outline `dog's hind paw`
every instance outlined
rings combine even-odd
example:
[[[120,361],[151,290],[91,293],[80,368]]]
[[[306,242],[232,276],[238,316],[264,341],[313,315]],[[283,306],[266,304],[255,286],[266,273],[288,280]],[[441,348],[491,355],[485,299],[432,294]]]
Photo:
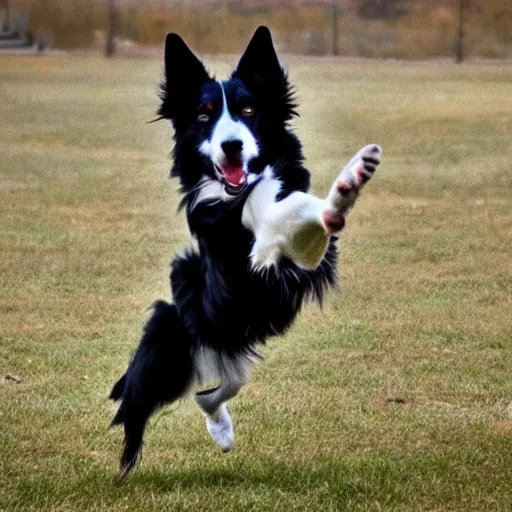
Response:
[[[326,199],[327,207],[323,213],[322,218],[326,231],[330,233],[334,233],[340,231],[345,225],[345,216],[349,211],[353,205],[361,188],[373,175],[378,165],[380,164],[382,151],[380,146],[376,144],[371,144],[365,146],[358,151],[340,173],[334,182]]]
[[[224,402],[219,408],[214,418],[206,414],[206,419],[207,431],[215,442],[223,452],[228,452],[232,447],[234,439],[234,431],[232,421],[226,405]]]

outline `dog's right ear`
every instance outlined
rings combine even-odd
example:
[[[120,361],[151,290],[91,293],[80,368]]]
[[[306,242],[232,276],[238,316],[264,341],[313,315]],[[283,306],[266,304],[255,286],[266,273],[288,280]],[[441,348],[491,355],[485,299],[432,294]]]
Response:
[[[167,34],[165,42],[165,76],[163,81],[160,85],[160,97],[162,101],[161,105],[158,111],[160,118],[175,120],[179,109],[185,105],[189,105],[188,100],[194,100],[203,84],[212,80],[201,61],[195,55],[180,36],[174,33]]]

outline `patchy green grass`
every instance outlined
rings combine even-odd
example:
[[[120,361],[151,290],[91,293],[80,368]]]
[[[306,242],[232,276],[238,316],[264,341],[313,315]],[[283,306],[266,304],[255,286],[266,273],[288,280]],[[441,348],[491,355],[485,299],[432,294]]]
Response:
[[[297,131],[303,141],[316,192],[324,193],[344,161],[362,145],[374,141],[384,146],[384,162],[350,217],[342,238],[341,285],[322,310],[309,306],[288,336],[271,341],[264,350],[266,361],[255,368],[253,381],[231,405],[237,433],[235,449],[225,456],[208,439],[201,415],[190,400],[159,412],[150,424],[142,466],[124,486],[113,485],[123,433],[106,428],[116,408],[106,398],[114,381],[125,368],[152,300],[168,297],[168,261],[188,240],[184,216],[176,214],[176,184],[168,180],[171,129],[164,123],[146,124],[154,115],[161,65],[158,61],[0,57],[0,275],[0,511],[134,510],[221,511],[306,510],[422,510],[455,511],[509,510],[512,499],[512,212],[512,75],[509,67],[489,65],[411,64],[292,59],[287,63],[301,103]],[[232,61],[228,57],[211,65],[222,76]],[[9,373],[22,377],[21,384],[4,378]]]

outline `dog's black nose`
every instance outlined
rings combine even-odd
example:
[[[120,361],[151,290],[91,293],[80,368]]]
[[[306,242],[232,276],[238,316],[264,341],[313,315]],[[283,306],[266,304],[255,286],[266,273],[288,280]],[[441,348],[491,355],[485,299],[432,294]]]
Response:
[[[229,140],[222,143],[221,146],[224,152],[227,156],[234,156],[241,152],[242,151],[243,143],[241,140],[233,139],[235,140]]]

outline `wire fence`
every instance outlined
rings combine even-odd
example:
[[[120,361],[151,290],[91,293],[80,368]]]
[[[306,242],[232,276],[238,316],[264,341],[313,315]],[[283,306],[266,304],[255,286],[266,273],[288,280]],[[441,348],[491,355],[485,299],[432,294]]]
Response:
[[[19,31],[26,39],[42,35],[57,48],[104,51],[108,54],[136,54],[151,53],[152,48],[160,49],[166,32],[178,32],[200,53],[224,53],[239,52],[258,24],[266,24],[272,29],[280,51],[308,55],[334,55],[360,57],[416,59],[436,57],[451,57],[512,58],[512,2],[508,0],[436,0],[429,2],[418,0],[234,0],[227,1],[201,0],[0,0],[0,28],[17,26],[15,20],[26,20]]]

